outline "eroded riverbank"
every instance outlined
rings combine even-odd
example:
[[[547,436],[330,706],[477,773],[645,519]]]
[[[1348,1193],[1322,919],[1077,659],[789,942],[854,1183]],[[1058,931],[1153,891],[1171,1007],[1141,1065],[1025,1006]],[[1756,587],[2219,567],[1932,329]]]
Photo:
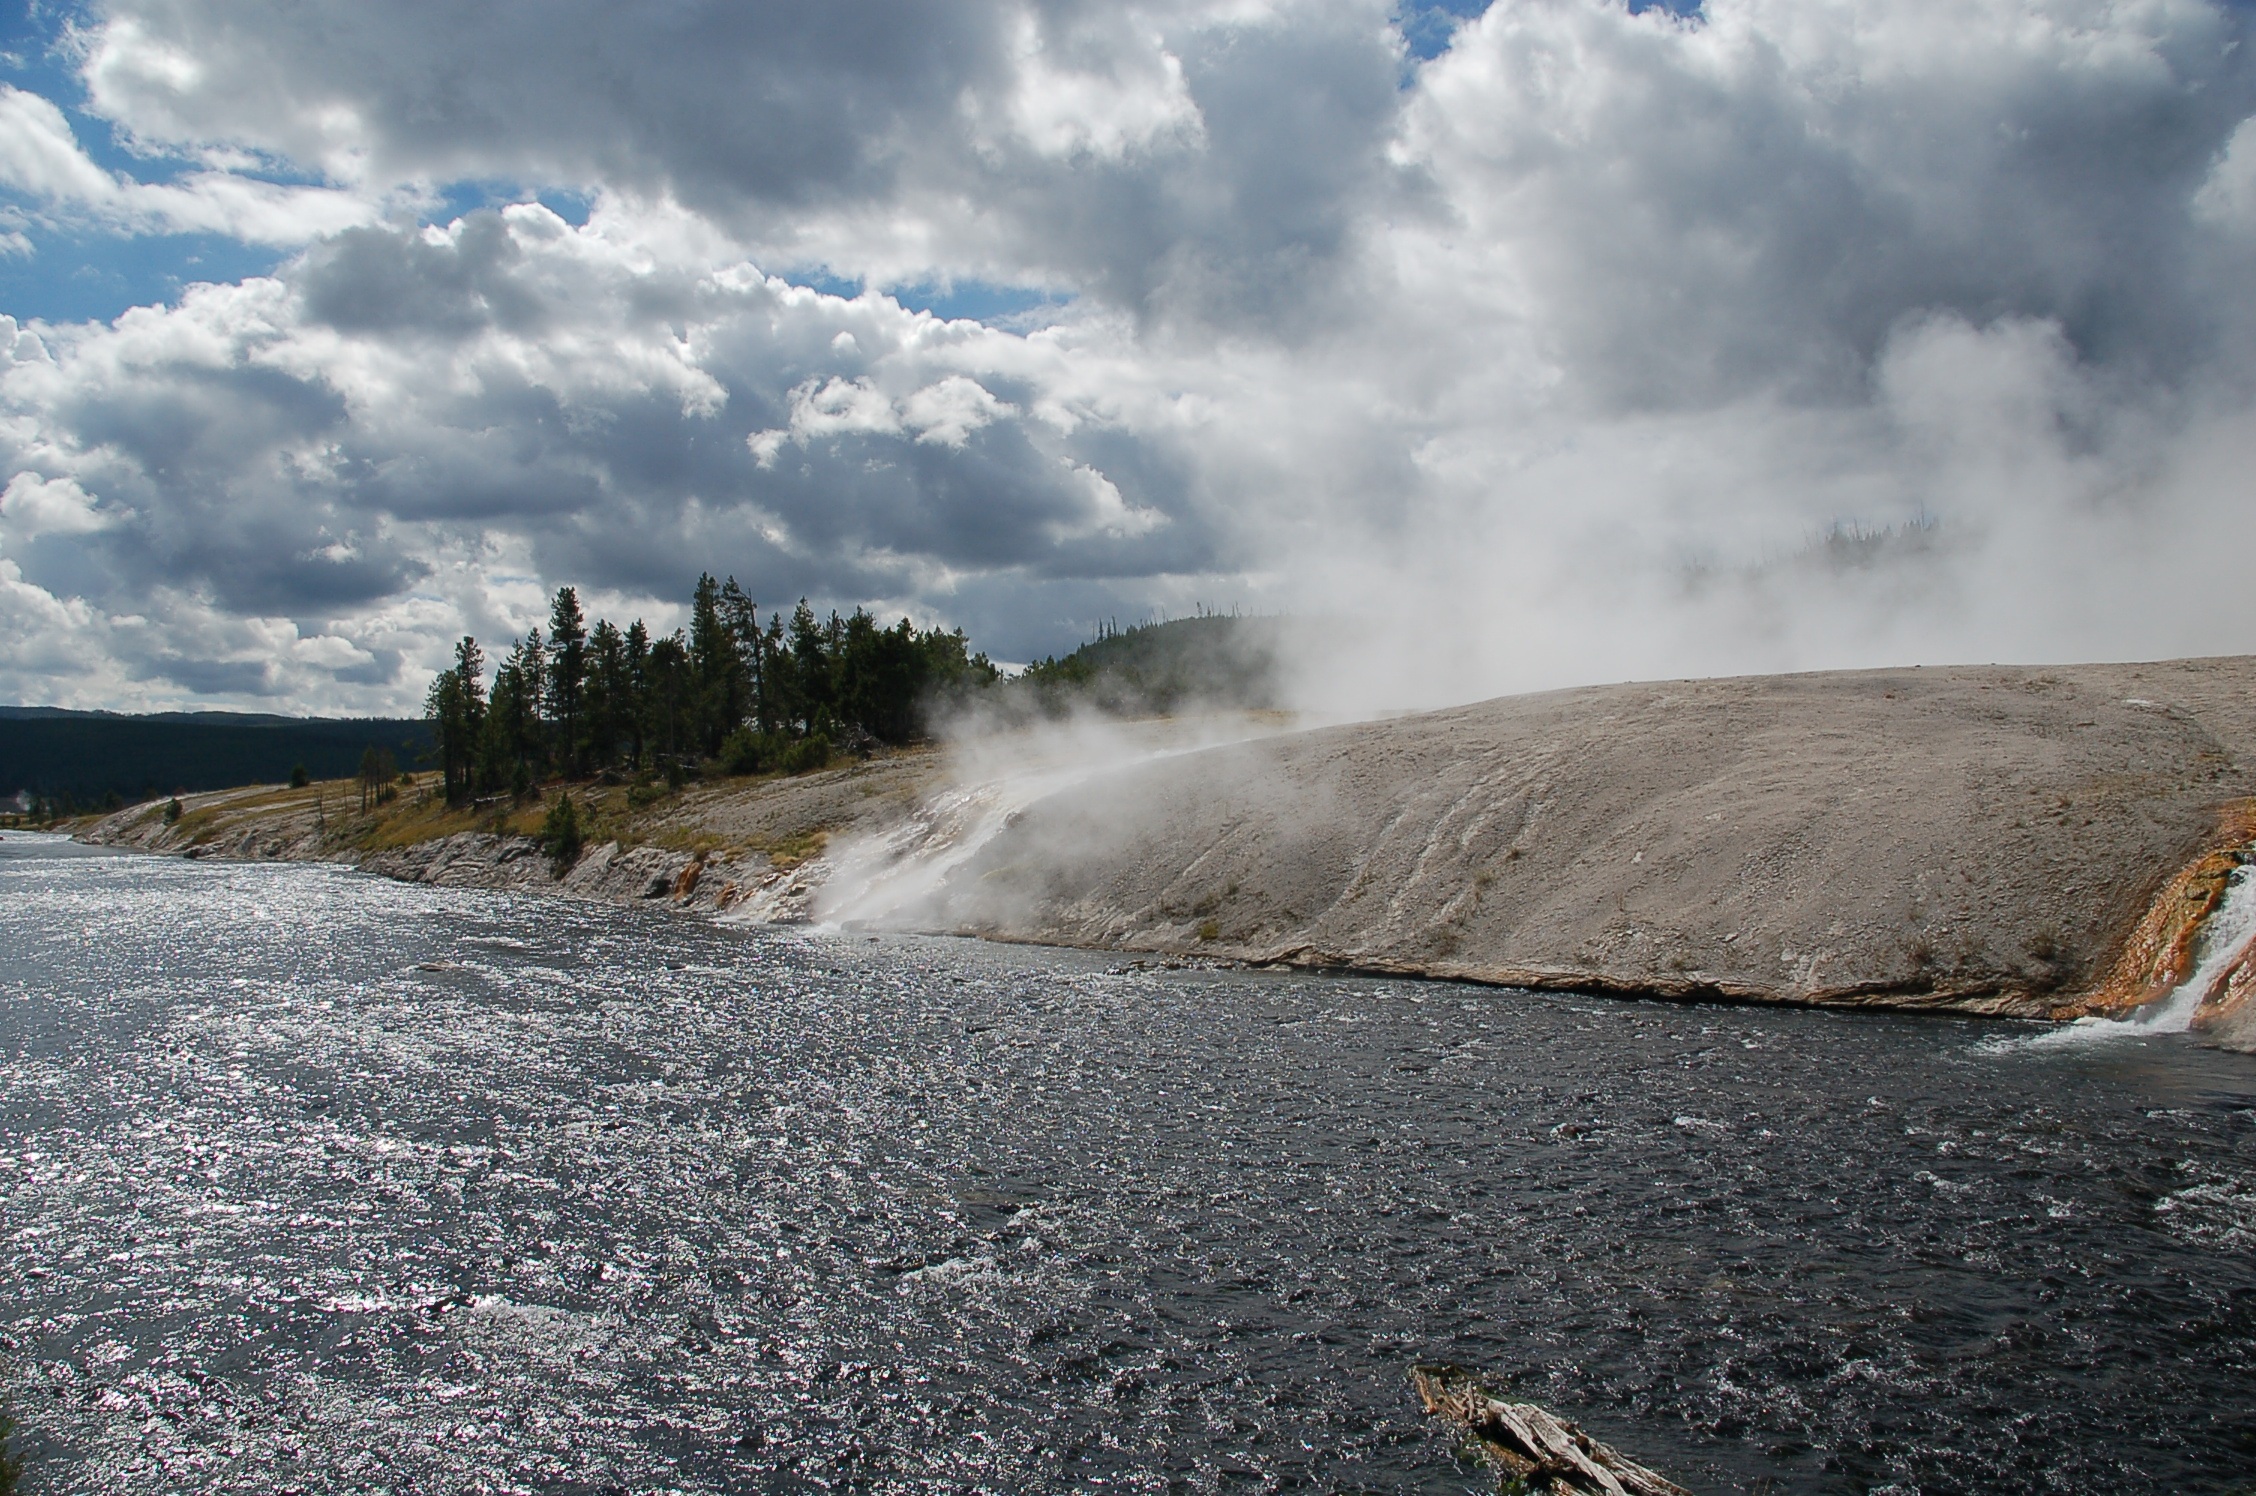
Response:
[[[2256,657],[2144,665],[1879,671],[1587,688],[1313,731],[1237,726],[1234,741],[1185,752],[1193,728],[1164,724],[892,757],[798,779],[717,785],[603,814],[623,829],[559,872],[527,837],[538,808],[494,813],[492,831],[435,817],[423,833],[363,832],[340,803],[332,826],[306,792],[198,798],[172,827],[149,806],[109,818],[85,833],[96,840],[228,856],[344,859],[409,880],[682,905],[745,919],[826,919],[1003,940],[1637,996],[1953,1011],[2036,1018],[2118,1017],[2164,1000],[2185,977],[2227,879],[2256,843]],[[2256,1046],[2256,949],[2191,1016],[2214,1043]]]

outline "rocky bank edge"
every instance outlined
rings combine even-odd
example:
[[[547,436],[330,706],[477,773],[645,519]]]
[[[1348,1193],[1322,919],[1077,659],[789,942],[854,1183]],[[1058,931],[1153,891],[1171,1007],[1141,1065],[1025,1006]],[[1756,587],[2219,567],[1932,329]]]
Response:
[[[1949,1010],[2044,1018],[2120,1014],[2167,991],[2190,971],[2194,933],[2256,829],[2256,657],[2121,666],[1913,669],[1624,685],[1562,691],[1234,745],[1149,765],[1032,806],[945,881],[913,923],[992,938],[1408,973],[1510,985],[1659,996]],[[2239,997],[2221,990],[2200,1019],[2213,1041],[2256,1048],[2256,953],[2241,963]]]
[[[78,831],[79,840],[197,858],[340,862],[407,882],[543,894],[781,921],[801,918],[824,869],[819,860],[764,851],[784,845],[816,853],[829,837],[884,829],[910,814],[946,774],[941,754],[929,750],[896,753],[800,777],[698,784],[630,814],[633,842],[593,838],[561,876],[531,836],[467,830],[398,845],[365,845],[370,832],[385,829],[356,813],[354,793],[335,784],[292,791],[269,785],[180,797],[184,815],[169,824],[158,801],[106,815]]]
[[[2037,1018],[2120,1015],[2171,990],[2191,969],[2195,937],[2256,832],[2256,656],[2129,665],[1864,671],[1591,687],[1243,742],[1101,775],[1034,803],[889,924],[1005,940],[1441,977],[1504,985],[1666,997],[1958,1011]],[[360,855],[321,833],[304,810],[245,810],[190,855],[344,860],[409,881],[545,891],[784,919],[803,917],[826,864],[784,867],[759,852],[594,846],[559,881],[529,839],[471,834]],[[657,817],[661,833],[830,832],[833,845],[900,824],[947,778],[936,754],[680,796]],[[2219,980],[2198,1021],[2212,1042],[2256,1050],[2256,948]],[[118,813],[82,833],[90,840],[179,851],[153,805]]]

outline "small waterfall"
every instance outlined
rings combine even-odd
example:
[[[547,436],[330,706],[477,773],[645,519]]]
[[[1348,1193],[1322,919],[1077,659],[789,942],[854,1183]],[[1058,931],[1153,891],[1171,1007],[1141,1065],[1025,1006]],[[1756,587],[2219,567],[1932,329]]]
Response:
[[[2166,998],[2148,1006],[2148,1010],[2125,1021],[2125,1026],[2152,1032],[2185,1032],[2211,987],[2256,936],[2256,863],[2244,862],[2230,875],[2223,898],[2202,926],[2196,948],[2194,971]]]
[[[2133,1038],[2188,1031],[2201,1003],[2215,983],[2256,937],[2256,862],[2244,862],[2230,875],[2223,898],[2203,923],[2196,940],[2194,968],[2174,990],[2122,1020],[2086,1017],[2027,1042],[2046,1047],[2115,1038]]]

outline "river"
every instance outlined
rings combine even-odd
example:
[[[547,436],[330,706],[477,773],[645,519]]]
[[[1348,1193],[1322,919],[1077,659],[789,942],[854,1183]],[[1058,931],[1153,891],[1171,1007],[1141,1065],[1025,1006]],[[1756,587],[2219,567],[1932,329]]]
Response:
[[[2040,1046],[1991,1021],[1569,999],[1435,983],[1136,966],[1116,957],[929,939],[726,926],[662,913],[392,883],[331,867],[200,863],[103,852],[7,832],[0,859],[0,1381],[36,1491],[1472,1491],[1480,1482],[1418,1413],[1405,1373],[1421,1360],[1474,1365],[1699,1492],[2229,1491],[2256,1479],[2256,1063],[2166,1035]]]

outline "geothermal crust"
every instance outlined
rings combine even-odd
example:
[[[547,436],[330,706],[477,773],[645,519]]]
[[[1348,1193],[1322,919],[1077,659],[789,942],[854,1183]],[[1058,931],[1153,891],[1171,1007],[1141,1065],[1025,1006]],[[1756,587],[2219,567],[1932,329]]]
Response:
[[[599,835],[560,873],[527,835],[461,831],[402,844],[373,844],[337,800],[271,788],[183,798],[186,816],[169,826],[154,803],[97,821],[84,838],[199,856],[347,861],[405,880],[523,890],[768,919],[836,918],[998,939],[1654,996],[1939,1009],[2029,1017],[2119,1016],[2167,994],[2193,970],[2204,924],[2256,840],[2256,656],[2135,665],[1913,669],[1590,687],[1247,741],[1106,769],[1092,756],[1059,777],[1058,745],[1023,754],[992,744],[958,762],[921,750],[806,776],[697,786],[627,816],[625,844]],[[2214,1042],[2256,1051],[2256,942],[2223,972],[2194,1022]],[[1162,722],[1102,733],[1106,751],[1159,752],[1200,728]],[[946,801],[1024,808],[972,824]]]
[[[1036,802],[942,882],[912,923],[993,938],[1421,974],[1545,988],[2063,1017],[2124,1011],[2182,975],[2191,926],[2171,908],[2146,956],[2130,960],[2128,939],[2183,868],[2248,833],[2235,806],[2256,791],[2256,657],[2127,666],[1915,669],[1606,686],[1503,699],[1445,711],[1247,742],[1148,764]]]

